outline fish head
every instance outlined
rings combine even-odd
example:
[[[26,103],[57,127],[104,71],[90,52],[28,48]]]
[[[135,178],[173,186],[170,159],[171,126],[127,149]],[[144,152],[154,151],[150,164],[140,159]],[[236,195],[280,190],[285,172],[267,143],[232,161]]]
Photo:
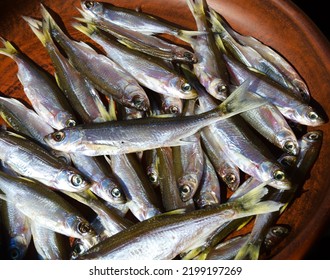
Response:
[[[179,190],[180,196],[182,201],[185,202],[191,199],[194,195],[198,187],[198,180],[196,174],[187,174],[178,179]]]
[[[126,103],[131,107],[136,109],[140,111],[148,111],[150,108],[150,103],[148,98],[146,94],[142,88],[136,88],[134,85],[130,90],[129,86],[126,87],[127,93],[127,94],[124,98],[127,100],[123,101]]]
[[[56,177],[53,185],[60,189],[73,192],[80,192],[89,189],[94,183],[91,182],[77,170],[70,166],[67,166],[61,170]]]
[[[180,93],[182,97],[182,99],[192,99],[197,97],[198,95],[196,91],[188,81],[184,78],[177,76],[176,76],[169,80],[169,87],[177,89]]]
[[[265,162],[261,164],[260,168],[261,172],[261,176],[263,179],[263,181],[270,181],[269,185],[275,188],[282,190],[289,190],[291,187],[291,182],[287,176],[285,172],[281,166],[272,162]]]
[[[76,126],[77,122],[76,118],[71,114],[63,111],[60,111],[55,117],[55,121],[57,124],[57,129],[61,129],[67,127],[72,127]]]
[[[197,58],[195,54],[187,50],[181,48],[175,52],[175,59],[181,61],[183,61],[189,63],[197,63]]]
[[[7,250],[8,255],[9,259],[14,260],[20,260],[24,258],[29,244],[27,244],[27,240],[22,235],[18,235],[10,239],[9,244]]]
[[[229,94],[229,90],[227,84],[221,79],[217,78],[213,78],[211,82],[209,84],[207,90],[212,96],[219,100],[224,101],[228,95]]]
[[[280,145],[286,153],[290,154],[291,155],[296,155],[299,153],[300,147],[299,149],[299,144],[294,134],[291,133],[285,130],[284,130],[277,134],[277,135],[280,140]]]
[[[109,178],[107,178],[98,183],[98,192],[103,199],[111,203],[116,204],[123,204],[127,202],[127,200],[125,194],[119,185],[115,182]]]
[[[87,239],[91,238],[97,234],[90,224],[85,218],[76,215],[76,214],[72,213],[68,213],[65,219],[63,226],[70,232],[70,236],[73,237],[83,239]]]
[[[52,148],[55,150],[71,153],[74,152],[78,152],[80,147],[81,147],[81,142],[83,135],[82,131],[78,129],[64,128],[66,129],[59,130],[49,134],[44,137],[44,141]]]
[[[286,110],[286,114],[289,119],[293,120],[293,121],[302,125],[312,126],[316,126],[321,125],[325,123],[325,121],[320,114],[314,109],[312,107],[302,103],[301,105],[297,106],[291,108]]]
[[[84,12],[89,13],[87,14],[93,17],[102,15],[104,12],[104,7],[102,3],[94,1],[88,1],[82,0],[81,3],[81,8],[82,8]]]

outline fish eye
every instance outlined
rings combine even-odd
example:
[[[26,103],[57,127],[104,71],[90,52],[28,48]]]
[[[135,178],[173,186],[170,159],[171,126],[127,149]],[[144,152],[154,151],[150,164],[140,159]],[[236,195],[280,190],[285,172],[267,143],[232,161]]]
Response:
[[[72,119],[68,119],[70,120],[67,120],[66,125],[66,127],[72,127],[76,126],[76,121]]]
[[[76,187],[81,185],[82,183],[83,185],[84,180],[82,176],[78,174],[76,174],[71,177],[71,182],[73,186],[77,186]]]
[[[77,224],[77,229],[80,234],[86,234],[92,231],[92,229],[90,225],[88,223],[84,222],[79,222],[78,226]]]
[[[319,137],[320,136],[316,133],[311,132],[311,133],[308,134],[307,137],[309,140],[313,140],[313,141],[318,139]]]
[[[278,170],[274,172],[273,177],[275,180],[279,181],[283,181],[285,179],[285,175],[283,171],[279,170]]]
[[[132,100],[133,103],[136,108],[139,109],[143,108],[144,104],[144,99],[142,98],[138,95],[137,95],[133,97]]]
[[[85,250],[83,244],[79,243],[77,243],[74,247],[72,251],[72,257],[75,258],[79,256],[77,255],[81,255]]]
[[[232,183],[236,182],[236,176],[232,173],[230,174],[229,174],[225,176],[225,182],[229,183],[230,184],[234,184]]]
[[[280,237],[288,233],[288,229],[284,227],[279,226],[275,226],[277,227],[272,228],[271,232],[276,236]]]
[[[19,259],[20,257],[20,250],[16,247],[11,247],[9,251],[9,255],[10,259],[15,260]]]
[[[94,7],[94,2],[92,1],[86,1],[85,0],[84,5],[87,9],[90,9]]]
[[[176,114],[180,111],[179,110],[177,106],[170,106],[169,108],[169,112],[172,114]]]
[[[291,153],[294,152],[294,151],[296,147],[295,143],[290,140],[288,141],[286,141],[284,145],[285,150]]]
[[[218,93],[227,93],[228,88],[227,87],[226,85],[218,85],[217,90]]]
[[[148,177],[149,177],[150,182],[152,183],[156,183],[158,181],[158,177],[156,173],[155,172],[151,172]]]
[[[184,198],[185,198],[191,193],[191,189],[190,186],[186,185],[183,185],[180,189],[181,196]]]
[[[181,87],[181,89],[185,92],[191,91],[192,89],[191,85],[188,83],[183,83]]]
[[[312,111],[313,112],[309,112],[308,114],[308,118],[311,120],[315,120],[319,118],[318,114],[317,113]]]
[[[120,189],[118,188],[113,188],[111,191],[111,195],[115,198],[120,198],[122,195],[122,193]]]
[[[65,133],[61,131],[56,131],[58,132],[54,132],[52,135],[53,140],[55,140],[57,142],[61,142],[65,137]]]

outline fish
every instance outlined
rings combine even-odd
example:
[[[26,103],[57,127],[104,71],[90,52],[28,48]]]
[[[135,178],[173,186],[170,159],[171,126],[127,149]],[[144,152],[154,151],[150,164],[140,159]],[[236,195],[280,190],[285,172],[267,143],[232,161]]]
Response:
[[[94,182],[89,189],[96,195],[106,201],[112,204],[123,204],[127,202],[124,192],[122,189],[122,187],[113,173],[110,167],[106,161],[101,157],[90,157],[73,153],[71,153],[70,156],[75,167],[83,174],[92,181]]]
[[[129,73],[143,86],[157,93],[183,99],[193,99],[197,97],[197,93],[192,88],[183,76],[179,74],[166,64],[160,59],[146,55],[138,51],[132,50],[113,40],[99,32],[97,28],[90,25],[86,27],[79,25],[74,25],[74,27],[89,37],[102,47],[108,57],[122,67]]]
[[[156,34],[167,34],[180,37],[183,33],[194,34],[199,34],[198,32],[183,30],[174,25],[159,18],[157,18],[149,14],[145,13],[138,12],[134,10],[116,6],[109,3],[100,2],[94,1],[89,1],[81,0],[81,6],[82,10],[89,16],[89,19],[103,26],[107,26],[110,22],[110,26],[114,24],[127,29],[149,35]]]
[[[109,236],[113,235],[121,231],[126,228],[130,227],[133,223],[125,218],[119,215],[114,211],[109,208],[96,197],[91,191],[87,190],[87,191],[76,193],[68,192],[64,192],[68,196],[76,200],[92,209],[97,215],[99,220]]]
[[[180,209],[184,209],[187,211],[191,211],[195,209],[194,203],[191,198],[187,199],[182,199],[182,191],[178,185],[176,175],[176,170],[173,157],[173,152],[171,147],[163,147],[155,149],[158,157],[159,165],[158,171],[159,175],[159,184],[164,210],[166,212],[175,210]]]
[[[4,130],[0,130],[0,158],[3,164],[22,176],[36,180],[52,188],[77,192],[88,189],[92,186],[93,182],[89,180],[73,167],[66,164],[51,154],[44,148],[33,141],[26,138],[16,133]]]
[[[55,70],[55,77],[58,85],[61,89],[70,103],[71,106],[84,123],[95,122],[101,122],[109,120],[109,117],[106,109],[98,93],[90,82],[79,72],[73,67],[60,51],[49,34],[49,28],[46,23],[27,17],[23,17],[33,31],[46,49],[50,57]]]
[[[239,114],[230,118],[224,119],[203,128],[203,129],[209,129],[210,131],[209,135],[215,136],[223,151],[229,159],[231,159],[239,169],[250,176],[258,178],[262,182],[271,180],[271,185],[276,188],[285,189],[290,189],[290,183],[282,167],[277,163],[275,158],[270,150],[262,141],[258,136],[243,120]],[[201,113],[210,110],[211,110],[217,106],[219,106],[201,86],[191,73],[186,68],[182,68],[193,85],[199,91],[199,101]],[[227,99],[222,104],[232,97],[232,92]]]
[[[162,259],[172,259],[184,251],[197,247],[204,242],[207,237],[212,234],[220,224],[226,221],[270,211],[276,211],[282,205],[268,201],[259,201],[267,192],[265,188],[261,187],[233,203],[218,205],[220,206],[193,211],[186,213],[178,212],[160,215],[154,217],[134,225],[128,229],[101,242],[87,251],[85,254],[81,255],[78,259],[123,259],[127,260],[140,259],[147,259],[151,260]]]
[[[297,159],[292,163],[293,165],[289,167],[292,184],[292,188],[288,191],[278,190],[270,194],[271,199],[275,201],[280,201],[284,204],[283,208],[271,214],[267,214],[257,215],[251,234],[249,238],[236,255],[235,259],[258,259],[261,253],[261,247],[264,240],[270,227],[274,225],[280,215],[291,201],[292,201],[298,190],[304,183],[318,156],[323,142],[323,132],[319,130],[316,130],[305,133],[300,140],[301,152],[297,155]],[[284,237],[288,233],[285,229],[282,232]]]
[[[39,259],[46,260],[66,260],[70,259],[70,245],[68,237],[45,227],[41,226],[37,223],[32,220],[31,223],[31,228],[33,239],[34,246],[38,254]]]
[[[199,187],[195,195],[194,200],[198,208],[203,208],[208,207],[219,204],[222,202],[221,198],[220,183],[216,172],[208,156],[204,152],[204,158],[205,160],[203,168],[203,174],[200,183]]]
[[[107,96],[111,96],[123,105],[145,111],[149,108],[149,100],[144,90],[132,76],[124,69],[104,55],[95,51],[95,50],[85,43],[76,41],[69,38],[59,27],[43,5],[41,7],[43,18],[47,25],[49,34],[62,48],[69,59],[71,64],[91,82],[93,86],[103,94]]]
[[[158,198],[154,189],[149,182],[148,178],[135,154],[133,153],[128,154],[110,155],[109,163],[115,175],[122,186],[127,199],[127,205],[134,216],[140,221],[142,221],[161,213],[160,205]]]
[[[133,31],[131,30],[112,23],[108,21],[106,24],[101,23],[103,22],[92,20],[90,14],[78,8],[79,12],[82,14],[83,18],[75,18],[79,21],[83,22],[87,24],[94,24],[98,28],[112,35],[122,44],[130,48],[165,60],[182,62],[189,63],[195,63],[197,60],[195,54],[191,51],[177,44],[174,44],[167,41],[158,37],[144,34],[139,31]]]
[[[235,31],[225,20],[220,14],[213,10],[212,12],[217,18],[230,35],[243,46],[248,46],[252,48],[260,54],[264,58],[275,65],[280,72],[285,76],[296,89],[297,94],[298,93],[297,97],[304,100],[308,104],[311,98],[310,93],[308,87],[303,79],[291,63],[286,60],[283,56],[271,47],[266,45],[257,39],[251,36],[245,36]]]
[[[316,109],[306,103],[278,84],[265,76],[248,69],[242,64],[229,56],[223,54],[230,74],[235,84],[240,84],[248,79],[254,84],[250,89],[253,92],[267,99],[271,103],[276,106],[287,119],[300,124],[315,127],[324,124],[325,121],[320,112],[317,112]]]
[[[299,154],[299,146],[297,138],[295,134],[290,126],[287,121],[278,109],[277,107],[269,103],[252,110],[248,112],[243,112],[241,115],[243,119],[251,125],[254,129],[271,143],[279,148],[285,152],[295,155]]]
[[[181,198],[184,202],[192,199],[196,192],[199,186],[203,172],[204,160],[204,155],[201,144],[199,131],[196,134],[192,135],[187,138],[182,139],[182,141],[190,142],[189,144],[176,147],[173,147],[173,156],[176,175]],[[194,115],[195,107],[195,100],[190,100],[185,103],[184,111],[182,115],[185,116]]]
[[[14,60],[18,67],[18,71],[17,76],[22,85],[23,85],[25,94],[37,114],[43,118],[43,120],[56,129],[73,126],[77,124],[77,120],[75,115],[63,93],[58,87],[54,78],[47,72],[25,55],[19,51],[8,41],[0,37],[0,39],[5,47],[0,49],[0,53],[9,57]]]
[[[200,82],[205,88],[207,92],[217,99],[222,101],[229,95],[229,75],[224,61],[216,45],[212,31],[209,27],[209,24],[207,20],[207,14],[208,6],[205,0],[186,0],[187,4],[194,18],[197,25],[197,29],[202,32],[206,32],[206,35],[200,35],[195,38],[191,37],[186,37],[187,42],[189,42],[197,58],[197,62],[193,64],[193,70]]]
[[[192,135],[204,127],[247,110],[257,107],[264,104],[264,100],[256,95],[252,94],[252,99],[246,90],[248,83],[239,88],[234,92],[226,100],[213,110],[198,115],[177,117],[151,117],[140,119],[118,121],[81,125],[75,127],[70,129],[63,129],[46,136],[45,140],[49,146],[57,150],[75,152],[90,156],[105,155],[109,154],[112,155],[136,152],[161,147],[182,145],[186,143],[182,139]]]
[[[31,242],[32,238],[30,220],[11,203],[4,201],[1,205],[0,212],[2,217],[5,234],[5,247],[4,249],[8,258],[12,260],[21,260],[25,258]]]
[[[94,235],[93,230],[87,220],[80,214],[78,210],[57,193],[38,182],[28,179],[20,177],[15,177],[0,171],[0,189],[1,191],[0,198],[5,200],[10,203],[30,219],[49,229],[70,237],[82,238]]]

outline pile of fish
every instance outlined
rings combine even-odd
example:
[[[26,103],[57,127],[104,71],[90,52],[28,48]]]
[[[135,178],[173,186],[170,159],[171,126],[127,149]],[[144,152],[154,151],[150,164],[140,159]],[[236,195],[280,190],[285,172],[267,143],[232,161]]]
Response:
[[[0,254],[3,259],[17,259],[32,258],[28,253],[32,246],[40,259],[256,259],[264,257],[289,233],[289,227],[276,225],[277,220],[302,186],[319,153],[322,141],[322,130],[315,130],[307,132],[307,128],[321,125],[325,122],[318,111],[310,105],[310,96],[307,86],[294,68],[278,53],[254,38],[242,35],[233,30],[223,17],[203,0],[187,0],[187,4],[196,22],[196,30],[184,30],[171,23],[142,12],[94,1],[81,1],[81,18],[77,18],[73,26],[87,36],[85,42],[76,41],[60,28],[48,10],[41,4],[41,20],[23,17],[49,54],[55,71],[53,77],[3,38],[0,53],[12,59],[18,65],[18,76],[29,104],[3,95],[0,99],[0,113],[7,126],[0,129],[0,215]],[[250,233],[234,237],[230,234],[249,223],[252,229]],[[95,43],[101,51],[86,42]]]

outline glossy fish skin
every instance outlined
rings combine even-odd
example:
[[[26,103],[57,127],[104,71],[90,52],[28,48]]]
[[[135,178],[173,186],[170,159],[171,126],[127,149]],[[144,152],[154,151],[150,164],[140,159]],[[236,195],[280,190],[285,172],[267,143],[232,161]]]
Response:
[[[300,95],[297,97],[304,99],[307,104],[310,100],[310,94],[307,86],[303,79],[290,63],[278,53],[270,47],[257,40],[257,39],[251,36],[244,36],[240,34],[234,30],[226,23],[224,19],[222,19],[221,15],[217,13],[218,20],[220,20],[224,27],[231,35],[233,37],[244,46],[249,46],[255,50],[266,59],[275,65],[284,76],[286,76],[289,81],[295,86],[296,90]]]
[[[169,67],[162,60],[128,48],[104,35],[93,26],[89,26],[89,28],[85,28],[82,26],[76,27],[103,48],[108,57],[122,67],[136,79],[143,86],[161,94],[168,95],[176,98],[187,99],[192,99],[197,97],[197,94],[187,82],[185,78]]]
[[[62,189],[70,191],[77,192],[90,188],[92,186],[92,182],[88,181],[80,172],[52,155],[46,150],[34,142],[17,134],[1,130],[0,133],[0,158],[5,166],[9,167],[19,174],[21,175],[41,182],[47,186],[58,189]]]
[[[54,231],[58,232],[71,237],[82,238],[93,235],[93,231],[86,219],[69,203],[56,193],[38,182],[12,176],[0,171],[0,189],[4,194],[0,194],[0,197],[11,203],[24,214],[35,222]]]
[[[70,259],[70,255],[69,250],[70,246],[68,237],[47,228],[41,226],[35,222],[31,221],[31,227],[34,245],[38,254],[40,259],[47,260],[66,260]]]
[[[49,32],[53,38],[63,49],[76,69],[81,73],[101,92],[106,95],[112,96],[117,101],[123,105],[146,111],[149,107],[149,101],[143,88],[137,83],[136,79],[127,73],[128,72],[104,55],[98,53],[85,43],[72,40],[60,29],[45,9],[42,10],[45,22],[48,22]]]
[[[217,135],[214,134],[210,128],[206,127],[201,132],[201,139],[203,148],[205,152],[208,156],[217,173],[222,180],[227,186],[227,187],[233,191],[239,187],[241,179],[240,178],[240,171],[236,164],[233,163],[223,150],[220,143],[219,143]]]
[[[316,126],[321,125],[325,122],[318,112],[299,98],[293,95],[284,88],[264,75],[248,70],[244,65],[228,56],[224,55],[225,60],[230,74],[237,84],[240,84],[248,79],[254,84],[250,86],[250,90],[261,96],[277,107],[286,118],[303,125],[312,126]]]
[[[234,116],[234,117],[222,120],[207,127],[210,131],[210,135],[216,136],[219,144],[227,157],[233,160],[239,169],[251,176],[258,178],[261,182],[272,180],[271,185],[277,188],[284,189],[290,189],[290,182],[286,177],[283,169],[276,161],[274,157],[268,148],[258,137],[253,130],[248,127],[241,118],[240,116]],[[217,106],[215,102],[196,81],[191,73],[191,72],[184,70],[189,80],[199,92],[199,97],[200,111],[202,112],[210,110],[216,106]],[[232,93],[226,100],[232,96]]]
[[[159,159],[157,155],[157,149],[150,149],[152,150],[147,150],[143,152],[142,159],[142,163],[144,167],[146,173],[148,177],[150,182],[154,187],[158,187],[159,185]]]
[[[100,122],[109,120],[109,118],[105,107],[96,91],[89,81],[75,69],[63,55],[53,41],[49,33],[49,28],[46,22],[42,23],[42,22],[25,17],[24,19],[26,20],[34,33],[35,33],[46,49],[50,57],[55,70],[55,75],[58,86],[60,87],[70,103],[72,107],[84,123],[95,122]]]
[[[197,59],[197,62],[193,64],[194,71],[200,82],[211,95],[217,99],[223,101],[229,93],[229,77],[225,63],[218,50],[211,30],[208,26],[206,14],[208,6],[205,0],[187,0],[188,6],[193,15],[197,25],[197,30],[207,32],[207,35],[199,35],[196,39],[192,38],[186,40],[191,44]]]
[[[103,30],[117,38],[118,41],[129,48],[134,49],[147,54],[153,56],[164,59],[164,60],[185,62],[188,63],[192,63],[196,62],[196,58],[194,53],[181,46],[171,43],[160,38],[159,37],[147,35],[140,32],[134,31],[109,22],[107,24],[103,24],[102,21],[94,21],[91,19],[89,14],[82,10],[79,10],[84,18],[79,20],[83,22],[95,24],[98,28]]]
[[[77,122],[73,112],[64,95],[58,87],[54,79],[45,71],[23,54],[16,50],[11,44],[11,43],[3,39],[1,39],[6,48],[0,49],[0,53],[11,57],[16,63],[18,67],[18,72],[17,76],[24,88],[24,92],[35,110],[43,119],[43,120],[56,129],[60,129],[66,127],[75,125]]]
[[[297,139],[294,133],[289,125],[286,120],[276,106],[270,104],[266,104],[257,108],[241,114],[244,120],[248,122],[257,131],[270,142],[284,151],[289,153],[296,156],[299,152],[299,147]]]
[[[171,147],[163,147],[157,149],[157,154],[159,162],[159,182],[161,194],[163,205],[165,212],[166,212],[178,209],[185,209],[188,211],[194,210],[194,202],[190,199],[182,199],[182,195],[177,183],[176,174],[176,169],[174,163],[173,155]]]
[[[247,94],[246,88],[247,84],[244,84],[233,92],[229,98],[214,109],[198,115],[177,117],[153,117],[123,121],[116,121],[77,126],[74,128],[61,130],[45,137],[45,140],[49,146],[55,149],[65,151],[76,152],[91,156],[110,154],[118,154],[127,153],[167,146],[175,146],[185,144],[183,139],[192,135],[204,127],[223,119],[247,110],[260,106],[264,104],[264,100],[253,94]]]
[[[149,218],[154,216],[160,214],[161,212],[158,206],[158,200],[155,192],[150,183],[135,154],[130,154],[110,155],[111,167],[115,175],[119,181],[122,186],[127,199],[127,204],[129,208],[134,215],[138,220],[142,221]]]
[[[203,208],[218,204],[223,201],[221,201],[220,183],[216,172],[211,162],[206,154],[204,154],[205,161],[204,166],[203,173],[200,184],[199,188],[195,196],[194,200],[198,208]]]
[[[38,141],[41,145],[45,145],[44,138],[47,134],[52,133],[55,131],[48,123],[44,122],[40,116],[33,110],[27,107],[17,99],[4,97],[0,96],[0,115],[6,122],[10,126],[16,131],[21,134],[28,136]]]
[[[288,191],[283,191],[277,190],[271,194],[271,198],[275,201],[280,201],[287,205],[294,197],[299,187],[301,187],[305,181],[319,154],[323,138],[323,132],[319,130],[315,130],[306,133],[300,140],[301,151],[298,155],[296,160],[292,167],[290,167],[290,175],[292,179],[292,188]],[[250,238],[237,254],[236,259],[258,259],[260,255],[260,250],[262,243],[265,239],[270,227],[274,225],[279,216],[285,209],[282,209],[271,214],[270,213],[259,215],[257,215],[255,223],[252,230]],[[288,232],[283,231],[283,237]]]
[[[175,36],[180,34],[182,31],[178,28],[149,14],[138,12],[134,10],[124,8],[115,6],[109,3],[105,3],[94,1],[89,1],[81,0],[81,8],[92,18],[90,19],[100,24],[106,26],[109,21],[111,25],[115,24],[128,29],[138,32],[151,35],[152,34],[165,33],[170,34]]]
[[[90,189],[94,193],[101,198],[107,201],[112,204],[121,204],[126,203],[126,198],[121,186],[112,171],[109,165],[102,158],[96,157],[89,157],[82,155],[72,153],[70,156],[76,168],[81,172],[87,177],[94,182]]]
[[[0,212],[2,217],[5,233],[5,242],[6,246],[5,250],[8,258],[14,260],[20,260],[25,258],[27,251],[31,241],[31,231],[30,222],[28,218],[21,212],[10,202],[3,201],[0,208],[1,210]]]
[[[228,52],[232,54],[237,59],[248,67],[266,75],[284,87],[292,91],[296,90],[288,79],[281,73],[277,67],[267,60],[253,48],[247,45],[242,45],[233,38],[231,34],[225,29],[217,15],[219,15],[212,9],[209,14],[209,18],[212,25],[212,31],[215,32],[216,43],[221,51],[228,54]]]
[[[134,225],[128,229],[123,231],[119,234],[111,237],[93,247],[79,258],[82,259],[141,259],[164,259],[172,259],[180,253],[199,246],[212,234],[221,223],[242,217],[253,215],[262,212],[274,211],[282,205],[268,201],[259,202],[266,193],[264,187],[259,189],[242,198],[234,203],[224,204],[214,207],[194,211],[187,213],[169,214],[159,215],[150,219]]]
[[[173,147],[174,158],[174,162],[178,186],[180,191],[181,198],[184,202],[192,199],[198,188],[203,173],[204,159],[204,155],[201,144],[199,131],[196,134],[192,135],[187,138],[181,139],[187,142],[187,145],[183,145],[178,147]],[[186,102],[184,109],[183,116],[194,115],[195,107],[195,101],[191,100]]]
[[[77,193],[67,192],[64,193],[78,201],[88,206],[96,213],[99,220],[109,236],[113,235],[132,225],[133,223],[125,218],[119,215],[114,211],[109,208],[89,191]]]

